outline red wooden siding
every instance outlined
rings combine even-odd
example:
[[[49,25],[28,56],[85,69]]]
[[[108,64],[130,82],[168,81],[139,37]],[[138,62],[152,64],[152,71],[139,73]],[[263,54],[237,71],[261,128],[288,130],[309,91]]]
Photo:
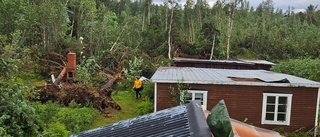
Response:
[[[247,123],[251,123],[256,126],[269,129],[280,128],[284,129],[286,131],[293,131],[298,129],[304,127],[308,130],[313,128],[315,123],[316,108],[317,100],[317,88],[307,88],[303,87],[299,88],[291,87],[271,87],[243,86],[221,85],[197,85],[193,84],[195,85],[190,85],[192,89],[203,89],[208,91],[207,109],[210,110],[222,99],[224,99],[226,103],[230,117],[240,121],[242,121],[247,118],[248,119]],[[263,94],[264,91],[282,92],[287,93],[292,93],[292,102],[291,115],[290,126],[276,125],[261,125],[261,122]],[[162,84],[158,83],[157,96],[157,111],[168,108],[173,107],[172,98],[169,92],[169,88],[170,84]],[[176,88],[176,84],[172,84],[171,86]]]

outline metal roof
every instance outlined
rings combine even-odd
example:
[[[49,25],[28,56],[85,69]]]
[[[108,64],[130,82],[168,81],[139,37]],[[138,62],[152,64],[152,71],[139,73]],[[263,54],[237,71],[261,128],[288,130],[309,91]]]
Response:
[[[185,67],[159,67],[152,77],[150,82],[165,83],[176,83],[180,82],[192,84],[209,84],[232,85],[245,85],[266,86],[270,86],[291,87],[320,87],[320,83],[318,82],[302,78],[286,74],[280,73],[264,70],[246,70],[224,69],[203,68]],[[231,78],[258,79],[262,82],[235,81]],[[278,83],[286,79],[285,81],[289,81],[289,83]]]
[[[274,63],[270,62],[266,60],[259,60],[245,59],[238,59],[239,61],[243,61],[244,62],[257,64],[272,65],[277,65]]]
[[[242,65],[246,65],[250,66],[255,64],[252,62],[247,62],[235,60],[216,60],[200,59],[186,58],[178,57],[174,57],[173,60],[173,62],[199,62],[206,63],[221,64],[235,64]]]
[[[205,117],[199,101],[191,101],[190,103],[183,105],[163,110],[131,119],[118,122],[111,125],[98,128],[86,131],[70,136],[71,137],[125,137],[211,137],[211,132],[208,125],[206,123]]]

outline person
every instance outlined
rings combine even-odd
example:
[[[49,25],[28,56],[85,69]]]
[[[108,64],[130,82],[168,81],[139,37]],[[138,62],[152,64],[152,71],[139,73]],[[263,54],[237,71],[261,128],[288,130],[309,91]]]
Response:
[[[141,99],[142,82],[139,77],[136,77],[136,81],[135,79],[133,88],[134,89],[136,93],[136,99],[138,99],[138,95]]]

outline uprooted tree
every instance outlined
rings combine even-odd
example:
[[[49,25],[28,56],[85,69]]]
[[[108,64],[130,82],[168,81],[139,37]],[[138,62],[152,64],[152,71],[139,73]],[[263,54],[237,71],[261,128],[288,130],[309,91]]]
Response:
[[[48,101],[58,102],[61,104],[67,105],[73,101],[84,106],[89,104],[98,109],[100,112],[105,113],[104,110],[109,107],[119,110],[122,108],[111,98],[112,91],[113,91],[112,87],[116,80],[123,79],[123,75],[122,71],[124,66],[126,54],[127,54],[127,49],[123,49],[122,56],[118,60],[116,64],[116,68],[114,71],[109,69],[105,72],[101,71],[101,73],[105,73],[108,78],[108,82],[103,85],[99,88],[90,87],[86,85],[78,84],[75,82],[69,83],[71,82],[63,82],[67,74],[67,70],[66,59],[63,55],[56,53],[48,52],[47,54],[51,56],[55,56],[61,60],[59,61],[55,61],[47,59],[43,59],[37,58],[42,61],[47,63],[44,65],[48,67],[61,69],[61,71],[57,78],[52,82],[47,82],[47,84],[36,88],[40,91],[40,100],[43,104]]]

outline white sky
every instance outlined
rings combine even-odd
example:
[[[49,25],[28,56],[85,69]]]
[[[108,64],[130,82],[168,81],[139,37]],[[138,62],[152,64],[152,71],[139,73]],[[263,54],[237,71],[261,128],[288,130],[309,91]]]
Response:
[[[279,8],[280,9],[287,10],[289,6],[292,7],[294,7],[295,11],[304,11],[310,4],[315,5],[313,6],[319,5],[317,9],[320,10],[320,0],[273,0],[274,6],[275,9]],[[252,6],[256,8],[263,0],[246,0],[250,2],[250,6]],[[164,0],[152,0],[157,4],[162,4]],[[207,0],[210,5],[212,6],[217,0]],[[175,0],[184,5],[186,1],[187,0]],[[197,0],[193,0],[195,1]]]

